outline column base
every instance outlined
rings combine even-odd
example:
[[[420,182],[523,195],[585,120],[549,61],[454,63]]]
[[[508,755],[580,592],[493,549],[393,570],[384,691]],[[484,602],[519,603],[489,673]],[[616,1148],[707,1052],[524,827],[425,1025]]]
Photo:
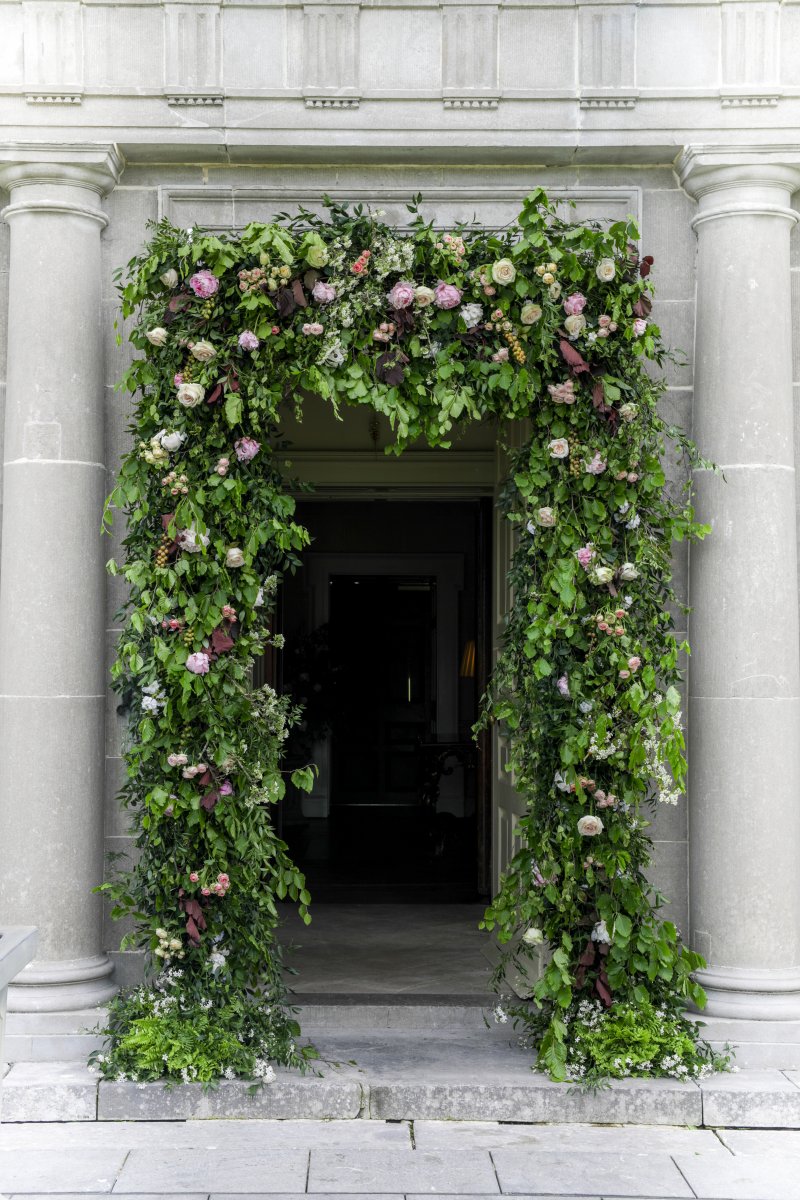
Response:
[[[701,1015],[705,1017],[714,1017],[761,1021],[789,1021],[800,1020],[800,969],[774,969],[711,967],[696,972],[695,978],[707,994],[708,1002]]]
[[[105,954],[74,960],[34,961],[19,974],[8,990],[8,1012],[49,1012],[72,1011],[96,1007],[105,1003],[114,995],[117,989],[111,979],[113,964]]]

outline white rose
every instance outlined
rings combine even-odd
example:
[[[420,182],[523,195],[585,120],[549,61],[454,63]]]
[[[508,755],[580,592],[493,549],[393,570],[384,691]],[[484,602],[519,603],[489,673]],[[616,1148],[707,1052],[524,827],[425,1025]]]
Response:
[[[611,582],[614,573],[612,568],[608,566],[597,566],[591,571],[590,576],[592,582],[601,585]]]
[[[511,260],[507,258],[503,258],[492,265],[491,272],[494,282],[500,285],[508,285],[514,282],[517,273],[516,269]]]
[[[588,814],[583,816],[578,820],[577,825],[578,831],[582,836],[591,837],[597,836],[602,833],[604,828],[602,820],[598,817],[592,814]]]
[[[178,273],[174,268],[170,268],[160,275],[160,281],[168,288],[173,288],[177,286],[179,279]]]
[[[145,331],[145,336],[150,343],[157,347],[161,347],[166,344],[168,337],[168,331],[162,327],[156,327],[152,329]]]
[[[160,443],[163,448],[170,452],[177,451],[186,439],[186,434],[176,431],[168,433],[164,430],[159,436]]]
[[[471,303],[461,307],[460,314],[469,330],[481,322],[483,314],[483,307],[478,303]]]
[[[414,295],[415,303],[421,307],[426,307],[430,305],[435,298],[435,291],[431,287],[421,286],[415,289]]]
[[[564,326],[571,340],[574,340],[582,331],[586,325],[586,318],[581,314],[571,314],[565,319]]]
[[[202,340],[193,344],[191,349],[191,353],[195,359],[201,362],[206,362],[215,357],[217,352],[213,345],[207,341]]]
[[[558,459],[563,459],[568,457],[570,448],[567,439],[563,438],[557,438],[550,441],[548,445],[548,449],[551,457]]]
[[[238,568],[244,565],[245,560],[244,555],[241,549],[235,546],[229,548],[226,553],[226,566],[230,568]]]
[[[544,941],[544,934],[542,930],[535,926],[529,926],[522,935],[522,940],[526,945],[535,946],[542,944]]]
[[[556,281],[550,285],[548,292],[550,299],[556,301],[561,297],[562,285]]]
[[[556,523],[556,516],[552,507],[543,507],[538,509],[535,518],[537,524],[543,527],[553,527]]]
[[[639,574],[638,570],[632,562],[624,562],[619,571],[619,576],[622,581],[632,581],[638,578]]]
[[[616,271],[615,263],[612,258],[603,258],[597,264],[595,271],[597,278],[603,282],[609,282],[614,279]]]
[[[192,383],[182,383],[177,390],[177,398],[180,404],[188,408],[193,408],[204,399],[205,394],[205,390],[200,384]]]
[[[521,323],[525,325],[531,325],[537,322],[542,317],[542,309],[538,304],[530,303],[523,306],[520,315]]]

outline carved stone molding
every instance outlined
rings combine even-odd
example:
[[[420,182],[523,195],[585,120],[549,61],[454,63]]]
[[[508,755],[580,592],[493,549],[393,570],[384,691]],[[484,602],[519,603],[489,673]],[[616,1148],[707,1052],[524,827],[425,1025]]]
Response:
[[[170,106],[184,107],[221,107],[224,103],[222,94],[170,94],[166,96],[167,101]]]
[[[82,94],[75,92],[64,92],[60,93],[40,92],[26,92],[26,103],[31,104],[58,105],[80,105],[82,102]]]
[[[763,108],[767,107],[772,108],[777,107],[779,99],[778,94],[765,94],[763,95],[723,95],[721,98],[721,104],[723,108],[749,108],[756,107]]]
[[[631,96],[618,96],[600,97],[582,96],[579,100],[580,109],[611,110],[633,110],[636,106],[636,98]]]
[[[324,95],[320,96],[305,96],[305,106],[309,109],[358,109],[360,105],[360,97],[354,96],[337,96]]]
[[[448,110],[469,109],[477,109],[494,110],[498,108],[500,98],[496,97],[464,96],[464,97],[446,96],[443,100],[444,108]]]

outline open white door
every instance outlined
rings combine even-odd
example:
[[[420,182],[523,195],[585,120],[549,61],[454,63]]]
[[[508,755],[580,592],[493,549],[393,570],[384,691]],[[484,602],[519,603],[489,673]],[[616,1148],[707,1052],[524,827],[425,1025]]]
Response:
[[[492,728],[492,882],[493,895],[497,892],[501,875],[516,850],[515,833],[519,819],[525,812],[525,803],[515,789],[513,776],[508,770],[509,753],[508,742],[495,724]],[[493,585],[492,594],[494,662],[500,651],[508,613],[514,599],[508,579],[508,573],[518,532],[495,505],[493,552]],[[504,429],[504,442],[510,449],[520,446],[529,435],[528,422],[517,421]],[[499,443],[496,448],[496,496],[508,470],[508,456]]]

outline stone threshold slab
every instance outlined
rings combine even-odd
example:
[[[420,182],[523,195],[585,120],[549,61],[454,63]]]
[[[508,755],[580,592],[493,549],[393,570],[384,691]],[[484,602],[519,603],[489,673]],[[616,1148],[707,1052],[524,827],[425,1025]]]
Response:
[[[374,1120],[378,1121],[449,1120],[543,1124],[552,1122],[764,1129],[800,1129],[800,1073],[767,1071],[720,1075],[697,1084],[668,1080],[626,1080],[594,1093],[581,1091],[572,1084],[556,1084],[528,1068],[519,1050],[520,1070],[487,1071],[484,1063],[470,1064],[467,1056],[447,1071],[421,1059],[417,1071],[325,1066],[322,1077],[281,1072],[274,1082],[255,1092],[246,1082],[226,1081],[213,1091],[196,1084],[173,1086],[104,1081],[82,1063],[14,1063],[3,1082],[2,1122],[182,1121],[191,1119]]]

